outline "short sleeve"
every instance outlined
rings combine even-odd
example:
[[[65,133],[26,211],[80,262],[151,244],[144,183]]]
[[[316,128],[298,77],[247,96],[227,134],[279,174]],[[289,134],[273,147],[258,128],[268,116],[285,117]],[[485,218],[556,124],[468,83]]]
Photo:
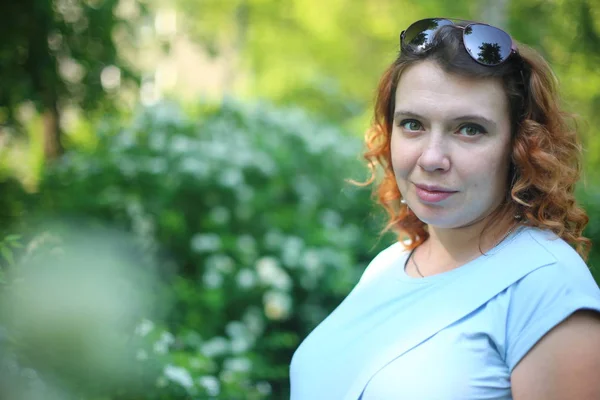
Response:
[[[560,257],[556,263],[537,269],[520,280],[511,287],[512,292],[507,316],[506,335],[506,362],[511,372],[518,363],[545,334],[576,311],[586,309],[600,312],[600,290],[584,262],[574,253],[568,257]]]

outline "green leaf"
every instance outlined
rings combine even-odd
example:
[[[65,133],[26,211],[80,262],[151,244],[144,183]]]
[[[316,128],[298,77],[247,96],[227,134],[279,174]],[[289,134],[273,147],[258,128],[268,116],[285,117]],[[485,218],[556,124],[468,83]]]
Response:
[[[13,234],[6,236],[4,239],[4,241],[9,242],[16,242],[20,240],[21,240],[22,236],[17,234]]]
[[[14,258],[13,253],[9,248],[5,247],[1,247],[0,249],[0,253],[9,264],[10,265],[14,264]]]

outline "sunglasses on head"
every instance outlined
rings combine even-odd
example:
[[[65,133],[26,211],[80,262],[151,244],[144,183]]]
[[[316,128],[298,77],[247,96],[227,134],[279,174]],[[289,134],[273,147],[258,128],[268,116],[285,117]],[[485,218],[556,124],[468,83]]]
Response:
[[[487,66],[496,66],[501,64],[510,58],[514,54],[519,54],[516,45],[509,34],[502,30],[493,26],[481,23],[470,23],[464,26],[458,25],[446,18],[431,18],[417,21],[410,25],[406,30],[401,33],[400,38],[401,49],[407,48],[418,53],[425,52],[434,45],[434,37],[440,27],[447,25],[453,25],[463,31],[463,43],[466,50],[473,60],[480,64]],[[457,20],[458,21],[468,22],[469,21]]]

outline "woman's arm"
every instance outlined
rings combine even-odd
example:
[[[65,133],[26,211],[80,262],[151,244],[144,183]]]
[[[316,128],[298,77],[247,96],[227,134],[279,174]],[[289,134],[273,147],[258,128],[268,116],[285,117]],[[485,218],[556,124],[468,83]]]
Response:
[[[586,311],[578,311],[547,333],[523,358],[515,367],[511,376],[513,400],[600,400],[600,315],[594,312]]]

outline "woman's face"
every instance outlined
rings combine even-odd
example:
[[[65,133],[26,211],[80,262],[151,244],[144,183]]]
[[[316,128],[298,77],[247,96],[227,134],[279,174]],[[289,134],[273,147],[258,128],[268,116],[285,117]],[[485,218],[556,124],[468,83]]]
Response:
[[[435,62],[425,61],[408,68],[402,73],[395,96],[396,101],[391,142],[391,159],[398,187],[408,205],[418,218],[429,225],[444,228],[457,228],[470,225],[488,216],[502,201],[506,193],[510,156],[510,122],[507,98],[500,81],[493,79],[474,79],[446,73]]]

